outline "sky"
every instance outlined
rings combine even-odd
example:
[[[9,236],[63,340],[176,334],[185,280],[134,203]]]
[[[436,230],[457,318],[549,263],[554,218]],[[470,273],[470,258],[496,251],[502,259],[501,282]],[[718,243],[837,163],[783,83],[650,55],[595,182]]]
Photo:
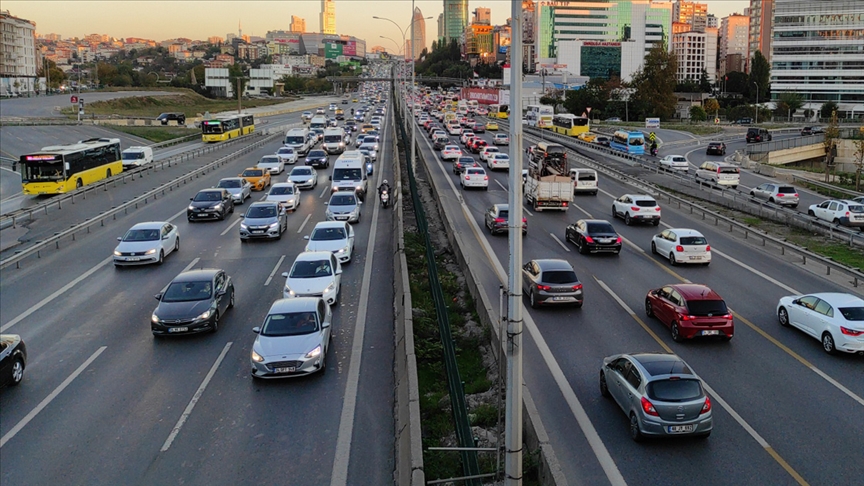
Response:
[[[240,23],[243,34],[262,37],[270,30],[289,30],[291,14],[304,18],[308,31],[319,31],[320,1],[296,0],[209,0],[205,1],[173,0],[158,1],[118,0],[84,1],[76,0],[3,0],[2,9],[17,17],[34,21],[39,34],[59,34],[64,38],[101,34],[119,38],[136,37],[159,41],[181,37],[205,41],[210,35],[225,38],[228,33],[237,33]],[[412,3],[405,0],[335,0],[337,33],[354,36],[366,40],[367,49],[379,44],[391,51],[397,49],[394,42],[379,36],[386,36],[401,42],[403,29],[407,29],[411,23]],[[443,0],[418,0],[413,4],[420,8],[426,20],[426,39],[428,48],[437,35],[437,17],[443,10]],[[501,0],[470,0],[469,15],[476,7],[491,8],[492,25],[504,24],[510,16],[510,2]],[[743,13],[750,1],[743,0],[703,0],[708,6],[708,12],[720,18],[735,12]],[[399,27],[388,21],[372,19],[373,16],[386,17],[393,20]],[[404,37],[410,39],[410,31]]]

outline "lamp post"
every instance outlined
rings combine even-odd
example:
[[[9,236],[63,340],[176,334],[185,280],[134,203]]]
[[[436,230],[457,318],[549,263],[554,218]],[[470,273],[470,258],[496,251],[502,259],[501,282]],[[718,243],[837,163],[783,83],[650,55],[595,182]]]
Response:
[[[759,106],[758,100],[759,98],[759,87],[758,85],[755,81],[751,83],[756,87],[756,96],[755,117],[755,124],[758,124]]]
[[[404,46],[400,47],[398,42],[396,40],[386,36],[381,35],[380,38],[386,39],[392,41],[396,46],[397,44],[397,53],[403,53],[404,49]]]

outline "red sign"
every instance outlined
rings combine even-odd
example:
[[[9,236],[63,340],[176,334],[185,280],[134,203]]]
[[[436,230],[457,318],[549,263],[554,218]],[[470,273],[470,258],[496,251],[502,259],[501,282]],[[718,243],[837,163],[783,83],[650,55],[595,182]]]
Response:
[[[583,46],[592,46],[615,47],[621,47],[621,42],[599,41],[583,41]]]
[[[465,100],[475,100],[482,104],[486,104],[490,105],[499,103],[499,90],[495,89],[477,88],[462,88],[461,94],[461,98]]]
[[[73,95],[72,97],[71,95],[71,103],[74,104],[78,103],[78,97]]]

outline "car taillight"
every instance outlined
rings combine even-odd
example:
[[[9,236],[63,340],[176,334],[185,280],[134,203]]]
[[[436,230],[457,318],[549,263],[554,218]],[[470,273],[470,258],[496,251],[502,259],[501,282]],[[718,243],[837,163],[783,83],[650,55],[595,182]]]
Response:
[[[616,244],[622,244],[622,238],[619,236],[616,240]]]
[[[799,195],[800,194],[796,193],[792,196],[795,197],[799,197]]]
[[[849,216],[850,218],[850,212],[848,211],[846,212],[845,212],[844,216],[848,218]]]
[[[487,180],[488,182],[488,175],[486,176],[484,176],[484,180]]]
[[[523,224],[527,224],[527,218],[523,217],[523,221],[522,219]]]
[[[635,212],[635,211],[639,211],[640,209],[640,207],[636,206],[632,206],[630,209]]]
[[[470,176],[468,175],[466,175],[465,178],[465,180],[470,180]]]
[[[784,194],[780,193],[779,194],[778,192],[777,197],[784,197]]]
[[[846,328],[842,326],[840,328],[842,334],[852,336],[859,336],[863,334],[864,334],[864,331],[860,331]]]
[[[572,287],[573,292],[574,291],[581,290],[583,288],[582,284],[577,284]]]
[[[547,291],[551,290],[551,287],[546,285],[538,284],[538,289],[540,290]]]
[[[680,317],[682,321],[688,321],[695,320],[696,318],[696,316],[689,315],[685,314],[681,314]]]
[[[586,235],[585,237],[585,241],[588,243],[594,243],[594,241],[592,237]]]
[[[710,399],[711,398],[706,395],[706,399],[704,404],[701,410],[700,414],[704,414],[710,411],[712,407]]]
[[[676,248],[676,252],[683,252],[684,250],[683,246],[679,245],[677,245]]]
[[[706,252],[710,252],[711,250],[711,249],[710,245],[706,245],[706,249],[705,250]]]
[[[566,201],[562,203],[563,207],[567,207],[567,203],[568,204]]]
[[[507,221],[503,218],[496,218],[495,221],[497,223],[503,223]]]
[[[644,414],[655,416],[659,416],[659,415],[651,402],[646,398],[642,396],[641,401],[642,406]]]

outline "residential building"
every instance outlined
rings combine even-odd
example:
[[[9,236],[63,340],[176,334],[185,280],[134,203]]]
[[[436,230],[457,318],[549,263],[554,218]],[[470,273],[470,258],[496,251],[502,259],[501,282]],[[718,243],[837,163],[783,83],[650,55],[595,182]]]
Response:
[[[416,7],[413,15],[413,38],[408,40],[410,41],[412,51],[405,50],[406,53],[411,52],[414,59],[418,59],[426,45],[426,26],[424,17],[419,7]],[[409,27],[408,34],[410,36],[411,29]]]
[[[527,71],[532,72],[536,70],[537,46],[537,28],[536,19],[537,10],[534,0],[522,0],[522,30],[523,66]],[[509,65],[509,55],[506,60]]]
[[[799,94],[808,102],[803,106],[817,111],[825,101],[834,101],[838,103],[838,111],[841,116],[860,117],[864,112],[864,2],[858,0],[808,1],[774,0],[773,35],[771,42],[771,97],[776,98],[780,93],[793,92]]]
[[[474,10],[473,15],[472,23],[478,24],[482,24],[491,25],[491,9],[483,7],[479,7]]]
[[[468,24],[468,0],[444,0],[444,31],[443,40],[447,43],[454,39],[458,41],[464,34],[465,29]]]
[[[745,15],[735,13],[721,19],[719,33],[718,47],[719,55],[719,68],[718,75],[723,76],[732,71],[747,72],[746,59],[748,58],[749,34],[749,17]],[[744,59],[744,65],[740,64]]]
[[[439,41],[445,37],[445,18],[443,13],[438,15],[437,24],[437,34],[436,39]]]
[[[306,32],[306,23],[305,19],[297,16],[292,15],[289,30],[293,33],[301,33]]]
[[[472,23],[465,29],[465,53],[469,59],[476,59],[478,62],[485,63],[494,61],[492,27],[491,25],[485,24]]]
[[[492,32],[492,48],[495,55],[492,61],[495,62],[506,62],[508,56],[511,43],[511,27],[510,23],[511,19],[508,19],[506,25],[494,26]]]
[[[710,14],[707,14],[707,27],[710,28],[719,28],[720,26],[720,19],[719,19],[713,14],[708,13]]]
[[[750,60],[757,50],[761,52],[770,63],[771,59],[771,37],[774,14],[774,0],[750,0],[749,15],[749,26],[750,30],[749,37],[748,62],[748,73]]]
[[[321,0],[320,27],[320,31],[324,34],[335,34],[336,32],[335,7],[334,0]]]
[[[707,74],[708,78],[711,82],[715,82],[716,78],[717,34],[717,29],[706,29],[706,32],[692,31],[673,34],[672,49],[678,59],[678,69],[675,80],[680,83],[689,82],[699,83],[704,70]]]
[[[217,36],[210,36],[212,37],[208,37],[208,43],[215,45],[220,45],[223,41],[222,37]]]
[[[34,92],[37,88],[37,52],[35,38],[35,22],[13,16],[7,11],[0,11],[0,95],[4,96],[28,94]]]
[[[700,32],[704,32],[707,25],[707,4],[693,2],[682,0],[678,0],[673,4],[672,11],[672,18],[673,22],[682,22],[690,25],[692,31]]]

